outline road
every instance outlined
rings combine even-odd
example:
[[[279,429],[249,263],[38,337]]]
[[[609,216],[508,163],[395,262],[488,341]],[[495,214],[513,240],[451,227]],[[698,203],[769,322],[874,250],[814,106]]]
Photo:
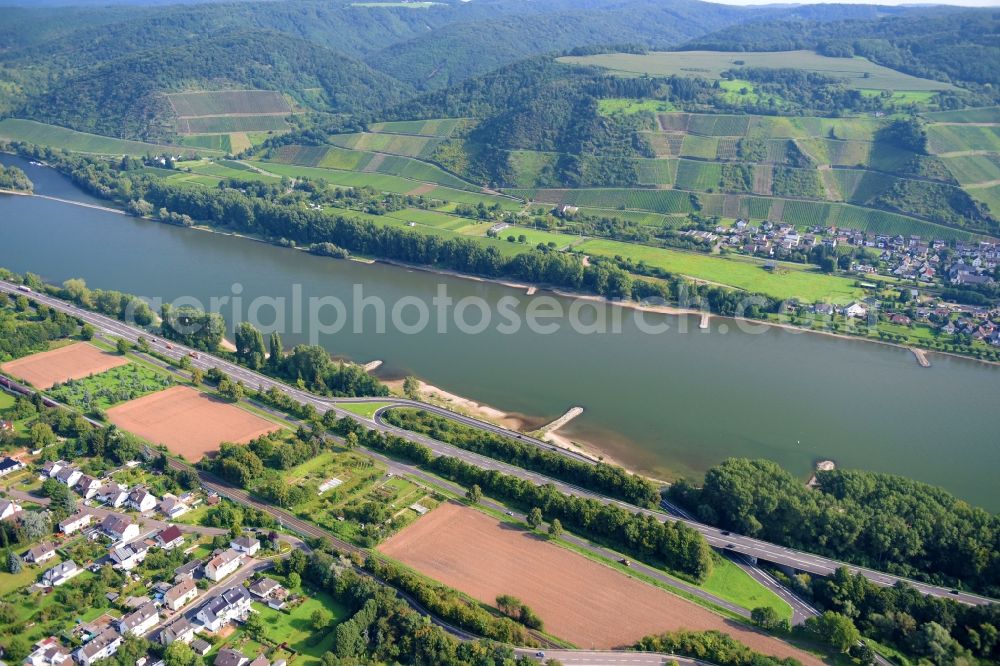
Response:
[[[564,664],[578,666],[615,666],[619,664],[634,666],[658,666],[675,663],[681,666],[715,666],[707,662],[685,657],[657,653],[626,651],[612,651],[549,649],[543,651],[544,657],[537,657],[538,651],[534,650],[520,650],[515,650],[515,655],[532,658],[541,663],[549,659],[554,659]]]
[[[439,455],[449,455],[484,468],[493,469],[541,484],[550,483],[563,492],[615,504],[662,519],[670,517],[660,510],[639,508],[550,478],[478,455],[418,434],[396,428],[382,421],[378,412],[372,420],[345,410],[338,405],[353,402],[371,402],[372,398],[324,398],[294,387],[220,358],[173,343],[171,350],[157,342],[157,352],[173,358],[190,357],[191,364],[204,370],[217,368],[248,387],[266,390],[274,387],[300,403],[312,405],[320,414],[332,410],[340,417],[351,418],[370,428],[389,433],[426,445]],[[681,521],[702,533],[710,545],[721,550],[827,577],[842,566],[855,574],[860,573],[876,584],[890,586],[904,580],[923,594],[951,599],[971,605],[994,603],[992,599],[965,592],[953,592],[948,588],[928,584],[780,546],[758,539],[730,533],[682,516]],[[0,280],[0,291],[15,295],[28,295],[36,301],[72,315],[107,334],[135,342],[141,337],[151,338],[148,332],[103,315],[88,311],[60,299],[35,292],[23,294],[16,284]],[[392,402],[394,406],[418,407],[482,430],[551,449],[551,445],[496,425],[451,412],[440,407],[398,398],[376,399],[380,401]],[[591,459],[556,448],[557,453],[592,463]],[[197,358],[189,356],[196,352]]]

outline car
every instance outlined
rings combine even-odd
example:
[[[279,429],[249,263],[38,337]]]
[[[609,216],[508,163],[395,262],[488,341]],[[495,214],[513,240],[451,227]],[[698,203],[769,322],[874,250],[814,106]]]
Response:
[[[959,590],[955,589],[951,589],[953,590],[950,590],[950,593],[954,595],[958,595],[960,594]]]
[[[736,545],[732,543],[728,543],[727,545],[726,543],[725,549],[732,550],[736,550]]]
[[[625,558],[622,558],[618,560],[619,563],[626,567],[630,567],[631,563],[629,559]]]
[[[732,533],[731,532],[727,530],[724,530],[719,533],[724,536],[728,536]]]
[[[506,514],[508,516],[514,516],[514,513],[511,511],[507,511]]]
[[[543,651],[539,651],[535,653],[535,657],[541,659],[545,658],[545,654]]]

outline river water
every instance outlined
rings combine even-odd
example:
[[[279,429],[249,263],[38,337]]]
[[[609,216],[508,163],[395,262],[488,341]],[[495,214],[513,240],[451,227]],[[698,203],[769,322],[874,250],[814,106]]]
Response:
[[[571,330],[565,317],[545,321],[560,326],[552,335],[522,327],[512,334],[499,331],[495,323],[484,332],[470,335],[456,329],[453,310],[440,319],[432,306],[429,326],[418,332],[376,328],[375,308],[368,307],[361,318],[352,318],[354,289],[392,305],[414,295],[428,304],[443,286],[455,301],[472,295],[495,307],[503,298],[519,300],[510,311],[523,319],[530,300],[521,289],[392,266],[323,258],[242,238],[180,228],[39,198],[0,195],[0,265],[18,272],[33,271],[52,283],[80,276],[93,288],[116,289],[152,298],[194,297],[207,306],[210,297],[239,296],[246,304],[261,296],[286,299],[285,346],[308,341],[320,328],[306,323],[295,333],[292,300],[332,296],[347,304],[349,322],[338,332],[316,338],[330,352],[359,362],[382,359],[381,377],[416,375],[439,387],[541,423],[578,404],[586,411],[560,432],[589,442],[627,466],[664,477],[696,476],[728,456],[766,457],[806,479],[817,460],[831,458],[841,466],[892,472],[940,485],[961,497],[992,510],[1000,509],[1000,486],[994,477],[1000,466],[1000,369],[967,360],[931,354],[932,368],[921,368],[907,350],[773,328],[754,334],[740,331],[734,322],[714,318],[707,332],[689,317],[683,334],[679,317],[646,313],[643,322],[670,325],[669,332],[654,335],[643,332],[630,310],[620,310],[621,333],[588,334]],[[56,172],[4,154],[0,161],[24,167],[41,194],[97,203]],[[478,322],[477,310],[470,307],[464,321]],[[333,322],[335,310],[326,309],[322,321]],[[556,304],[568,311],[571,301],[558,297]],[[261,323],[270,322],[267,307],[261,309]],[[354,332],[355,321],[364,321],[362,332]],[[412,307],[405,323],[417,320]],[[232,323],[232,309],[221,309]]]

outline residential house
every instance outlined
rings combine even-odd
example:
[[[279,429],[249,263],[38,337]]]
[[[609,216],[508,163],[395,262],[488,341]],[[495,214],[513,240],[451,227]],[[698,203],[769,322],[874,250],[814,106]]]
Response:
[[[129,493],[126,504],[130,508],[141,513],[152,511],[157,505],[157,498],[143,488],[137,486]]]
[[[124,487],[116,483],[110,483],[101,486],[96,495],[97,499],[102,503],[115,508],[119,508],[123,506],[128,498],[128,494]]]
[[[61,461],[48,461],[44,463],[41,469],[42,475],[49,478],[54,478],[56,474],[70,464],[65,461],[59,460]]]
[[[91,499],[96,496],[102,485],[101,481],[84,473],[79,479],[76,484],[76,491],[85,499]]]
[[[35,643],[33,652],[24,659],[25,666],[57,666],[71,658],[69,653],[54,636],[50,636]]]
[[[113,562],[113,568],[120,569],[126,571],[130,571],[144,561],[148,553],[149,548],[146,544],[139,542],[132,542],[112,547],[109,553],[110,558]]]
[[[244,587],[238,586],[223,592],[209,600],[201,607],[195,616],[197,620],[208,631],[215,632],[235,620],[245,618],[251,607],[251,597]]]
[[[284,607],[286,599],[288,595],[288,590],[272,579],[264,577],[250,585],[248,589],[252,595],[267,603],[269,607],[278,610]]]
[[[252,556],[258,552],[260,548],[260,541],[252,536],[244,535],[235,539],[230,542],[230,547],[235,550],[248,556]]]
[[[132,634],[138,636],[143,636],[157,624],[159,620],[159,613],[156,607],[153,603],[146,603],[135,611],[124,616],[118,621],[117,629],[122,634]]]
[[[41,579],[43,585],[55,587],[63,584],[82,572],[82,570],[71,560],[66,561],[58,564],[44,572]]]
[[[160,644],[167,645],[179,640],[183,643],[189,643],[194,639],[195,633],[195,626],[186,618],[181,616],[163,628],[159,635]]]
[[[19,460],[8,456],[0,458],[0,476],[4,476],[11,473],[18,471],[24,468],[26,465]]]
[[[214,666],[244,666],[249,664],[250,660],[240,652],[236,650],[228,648],[222,648],[217,654],[214,660]]]
[[[23,559],[27,562],[33,564],[40,564],[56,556],[56,551],[55,546],[50,543],[42,543],[28,550]]]
[[[188,505],[176,497],[168,494],[159,504],[158,510],[169,519],[175,519],[189,510]]]
[[[68,487],[72,489],[83,475],[81,471],[71,466],[60,467],[58,472],[55,473],[54,478]]]
[[[177,611],[184,607],[198,595],[198,590],[196,585],[193,580],[185,580],[175,585],[165,592],[163,602],[166,607],[173,611]]]
[[[850,318],[859,317],[864,317],[867,313],[867,309],[861,304],[856,302],[844,308],[843,315]]]
[[[23,508],[18,504],[12,500],[4,499],[0,499],[0,520],[14,520],[19,514],[23,512]]]
[[[80,512],[75,515],[65,519],[59,523],[59,528],[62,533],[66,535],[70,535],[90,525],[93,519],[92,514]]]
[[[211,580],[218,582],[239,569],[243,561],[243,555],[233,549],[229,549],[214,557],[205,564],[205,576]]]
[[[197,572],[202,566],[202,562],[199,560],[194,560],[178,567],[174,571],[174,582],[179,583],[185,580],[193,580]]]
[[[262,654],[259,654],[254,660],[250,662],[249,666],[272,666],[270,661]]]
[[[165,550],[171,550],[179,546],[183,545],[184,537],[180,528],[175,525],[171,525],[159,532],[156,537],[157,544]]]
[[[101,525],[101,530],[108,536],[116,541],[129,541],[139,536],[139,528],[137,524],[133,523],[131,519],[126,516],[115,514],[109,514],[104,520]]]
[[[122,641],[122,637],[116,630],[109,628],[92,639],[76,651],[74,655],[80,666],[89,666],[98,660],[107,658],[113,656],[117,651]]]

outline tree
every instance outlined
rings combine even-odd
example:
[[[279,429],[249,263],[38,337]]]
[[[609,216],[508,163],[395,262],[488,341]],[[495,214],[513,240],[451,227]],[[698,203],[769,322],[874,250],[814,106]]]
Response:
[[[165,649],[163,657],[166,666],[194,666],[198,661],[198,656],[189,645],[181,641],[174,641]]]
[[[191,383],[196,386],[202,384],[204,380],[204,373],[202,369],[198,367],[194,367],[191,371]]]
[[[273,373],[280,373],[283,357],[283,348],[281,338],[279,332],[272,332],[269,338],[269,349],[268,366]]]
[[[419,382],[414,376],[408,376],[404,378],[402,387],[404,394],[408,398],[412,400],[420,400],[419,386]]]
[[[482,491],[479,485],[473,484],[466,493],[466,498],[470,504],[477,504],[481,501],[482,497]]]
[[[19,555],[12,550],[8,550],[7,557],[7,563],[6,563],[8,572],[12,574],[17,574],[21,572],[23,568],[23,563]]]
[[[92,340],[96,332],[94,327],[90,323],[86,323],[81,326],[80,335],[81,339],[87,341]]]
[[[40,539],[52,531],[50,519],[44,512],[24,511],[21,515],[20,519],[22,532],[26,540],[33,541]]]
[[[751,621],[756,625],[766,630],[773,630],[781,626],[781,619],[773,608],[769,606],[763,606],[752,609],[751,614]]]
[[[19,663],[25,659],[31,652],[31,647],[27,639],[22,635],[15,635],[6,639],[4,654],[5,660],[9,663]]]
[[[236,357],[239,362],[254,370],[258,370],[264,366],[266,361],[266,353],[262,333],[249,322],[241,322],[237,328],[235,334]]]
[[[244,624],[244,628],[252,637],[257,638],[261,637],[265,630],[265,625],[259,613],[251,612],[248,616]]]
[[[116,346],[118,354],[124,355],[128,353],[131,349],[131,345],[128,341],[123,338],[118,338],[116,342]]]
[[[301,584],[301,575],[297,572],[293,571],[288,574],[287,579],[288,584],[289,588],[293,590],[299,588]]]
[[[218,387],[218,392],[222,397],[231,402],[237,402],[244,398],[244,391],[242,383],[238,382],[232,382],[230,379],[226,378],[219,382]]]
[[[329,627],[333,620],[333,614],[328,610],[324,608],[318,608],[311,613],[310,620],[313,631],[319,632],[324,630]]]
[[[556,518],[551,521],[549,528],[548,533],[551,538],[559,538],[563,534],[564,530],[562,525],[559,519]]]
[[[842,652],[848,651],[860,638],[860,633],[850,618],[845,615],[832,611],[826,611],[820,616],[807,619],[805,623],[806,628],[816,634],[821,641]]]
[[[540,508],[534,506],[527,515],[527,523],[531,529],[537,529],[543,521],[543,516]]]
[[[42,449],[55,443],[56,437],[50,425],[46,423],[38,422],[33,425],[29,432],[30,441],[34,449]]]

